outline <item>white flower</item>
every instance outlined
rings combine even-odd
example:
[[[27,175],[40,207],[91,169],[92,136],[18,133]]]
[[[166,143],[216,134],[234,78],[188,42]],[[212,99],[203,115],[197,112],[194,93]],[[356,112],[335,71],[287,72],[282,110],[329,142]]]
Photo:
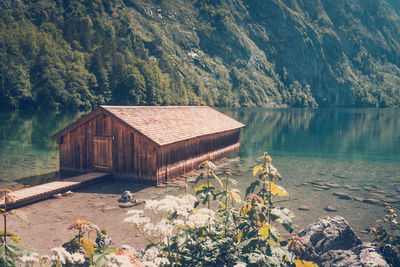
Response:
[[[236,267],[245,267],[248,265],[246,263],[240,262],[238,263],[237,263],[233,266]]]
[[[79,253],[78,253],[69,254],[72,256],[69,258],[69,262],[73,264],[83,264],[85,262],[85,258],[84,255],[83,255]]]
[[[153,260],[156,265],[158,266],[162,264],[166,265],[171,263],[169,261],[167,258],[158,257]]]
[[[85,262],[85,258],[83,254],[77,253],[70,254],[65,248],[61,247],[57,247],[52,249],[53,255],[51,258],[53,261],[59,262],[63,264],[66,264],[67,262],[73,264],[82,264]]]
[[[156,258],[161,254],[161,252],[158,248],[154,247],[152,247],[146,250],[144,255],[143,258],[147,261],[152,261]]]
[[[189,205],[193,206],[194,204],[197,200],[198,199],[194,196],[190,194],[186,194],[182,196],[181,199],[182,199],[188,203]]]
[[[146,209],[152,209],[156,211],[164,211],[170,213],[177,212],[178,215],[183,216],[187,216],[189,212],[193,210],[193,206],[194,200],[192,199],[194,198],[189,195],[187,195],[181,198],[170,195],[166,195],[164,199],[158,200],[150,200],[146,201]]]
[[[144,211],[142,210],[130,210],[126,213],[129,215],[134,214],[135,215],[139,215],[144,213]]]
[[[140,225],[145,224],[150,222],[150,219],[147,217],[135,215],[124,219],[124,222],[133,224]]]
[[[203,227],[214,223],[215,212],[206,208],[202,208],[197,211],[197,212],[190,215],[186,223],[189,227],[194,228]]]
[[[165,237],[168,236],[172,236],[173,230],[174,230],[174,226],[166,219],[162,219],[161,221],[154,225],[154,229],[156,233],[160,233],[158,234]]]
[[[127,251],[132,254],[135,258],[141,258],[144,253],[144,249],[142,249],[134,248],[128,245],[123,245],[122,244],[121,249]]]
[[[33,253],[29,255],[25,255],[21,256],[19,260],[26,265],[33,265],[35,263],[39,262],[40,258],[39,254],[35,253]]]
[[[52,260],[58,262],[63,263],[61,264],[66,264],[66,255],[69,254],[70,256],[69,252],[66,251],[65,248],[61,247],[55,247],[57,248],[52,248],[53,255],[51,257]]]
[[[125,267],[132,266],[132,262],[131,264],[130,259],[128,256],[124,255],[111,254],[106,256],[107,262],[108,262],[107,266],[112,267],[122,267],[127,266]]]
[[[143,226],[143,231],[148,234],[152,236],[157,236],[168,237],[172,236],[173,230],[174,230],[174,226],[172,224],[171,225],[167,219],[162,219],[161,221],[156,224],[148,223]]]
[[[185,225],[185,222],[184,221],[180,219],[177,219],[172,222],[172,223],[176,228],[178,226]]]
[[[157,267],[159,266],[154,263],[155,262],[148,261],[144,261],[143,263],[142,261],[142,266],[145,267]]]

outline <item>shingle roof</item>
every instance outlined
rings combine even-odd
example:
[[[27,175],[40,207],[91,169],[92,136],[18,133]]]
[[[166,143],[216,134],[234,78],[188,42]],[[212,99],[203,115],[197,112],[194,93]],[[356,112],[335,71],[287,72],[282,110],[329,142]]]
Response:
[[[165,145],[192,138],[240,128],[245,126],[245,125],[214,109],[206,106],[100,106],[99,108],[58,132],[51,137],[54,140],[62,136],[68,132],[94,117],[100,112],[108,113],[115,117],[142,134],[146,136],[158,145]]]
[[[205,106],[100,106],[104,109],[130,126],[160,145],[164,145],[192,138],[224,131],[240,128],[245,125],[212,108]]]

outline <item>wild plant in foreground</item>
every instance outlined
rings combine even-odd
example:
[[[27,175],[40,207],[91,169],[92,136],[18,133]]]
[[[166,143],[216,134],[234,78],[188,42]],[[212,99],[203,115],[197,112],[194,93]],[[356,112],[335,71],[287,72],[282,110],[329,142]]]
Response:
[[[384,216],[383,220],[378,220],[379,225],[371,229],[372,238],[375,245],[379,253],[381,253],[387,262],[393,266],[400,266],[400,226],[397,220],[397,215],[394,209],[389,206],[387,206],[384,211]]]
[[[275,183],[275,179],[281,179],[280,175],[271,163],[271,159],[266,152],[262,158],[264,162],[253,169],[253,175],[257,177],[256,181],[252,183],[246,191],[246,199],[242,200],[237,189],[230,188],[230,184],[238,183],[231,178],[232,172],[228,169],[222,179],[215,174],[216,167],[210,157],[200,165],[206,170],[196,180],[195,185],[205,178],[205,183],[200,185],[195,188],[196,197],[186,193],[180,197],[168,196],[161,200],[146,201],[146,209],[152,209],[156,212],[163,212],[168,216],[155,223],[145,216],[143,210],[133,210],[128,212],[130,216],[124,220],[144,231],[151,242],[147,247],[142,257],[144,265],[179,266],[245,266],[249,263],[253,266],[293,266],[296,257],[288,250],[288,242],[280,236],[276,227],[279,223],[289,232],[293,231],[292,221],[293,215],[288,209],[276,207],[273,201],[274,196],[287,196],[285,189]]]
[[[99,231],[97,226],[85,220],[80,219],[76,219],[69,229],[73,229],[78,231],[77,235],[61,247],[53,248],[50,256],[41,254],[40,252],[27,251],[15,257],[15,264],[11,266],[40,267],[45,266],[60,267],[65,266],[72,267],[77,266],[95,267],[99,266],[103,267],[108,266],[140,266],[134,256],[129,251],[121,249],[116,250],[111,248],[111,244],[104,241],[110,238],[107,238],[107,229]],[[92,232],[96,232],[96,242],[91,241],[91,236],[88,234]]]
[[[9,210],[9,205],[15,201],[15,198],[10,194],[12,190],[6,189],[0,189],[1,196],[0,200],[3,200],[4,204],[3,208],[0,209],[0,212],[3,217],[3,224],[4,228],[3,231],[0,231],[0,266],[15,266],[15,259],[19,256],[23,254],[29,251],[19,245],[20,238],[16,235],[7,231],[7,217],[10,215],[14,215],[29,224],[29,220],[26,218],[25,214],[17,210]]]

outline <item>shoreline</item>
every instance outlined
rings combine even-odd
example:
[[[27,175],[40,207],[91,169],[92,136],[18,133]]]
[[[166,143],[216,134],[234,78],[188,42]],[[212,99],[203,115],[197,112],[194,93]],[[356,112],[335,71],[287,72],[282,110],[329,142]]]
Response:
[[[31,224],[27,224],[23,221],[15,216],[8,216],[7,221],[7,231],[15,234],[23,240],[20,243],[23,247],[38,250],[46,254],[51,254],[51,249],[55,247],[59,247],[77,234],[75,231],[68,229],[75,219],[83,219],[91,222],[95,224],[101,229],[107,228],[112,241],[112,248],[118,248],[125,244],[135,248],[145,248],[148,242],[145,236],[140,230],[122,221],[128,216],[127,211],[133,209],[144,209],[144,204],[140,204],[136,206],[128,208],[121,208],[118,200],[123,192],[127,190],[135,194],[133,198],[139,201],[160,199],[168,194],[176,195],[180,193],[178,185],[168,185],[160,187],[143,185],[120,180],[116,182],[110,181],[104,181],[78,189],[71,195],[60,198],[51,198],[18,208],[21,211],[29,218]],[[294,221],[298,226],[293,233],[296,233],[307,226],[315,220],[306,215],[308,214],[291,209],[296,215]],[[148,210],[144,210],[147,217],[158,220],[160,215]],[[282,237],[289,234],[281,230]],[[95,233],[91,233],[91,238],[95,238]],[[297,200],[287,200],[294,203]],[[3,221],[0,226],[3,230]],[[361,239],[366,239],[359,235]],[[322,213],[320,217],[324,217]]]
[[[159,199],[168,194],[179,195],[179,180],[185,177],[190,184],[198,175],[200,171],[196,170],[186,174],[182,177],[177,179],[177,183],[172,183],[160,186],[152,186],[119,179],[109,179],[77,189],[72,195],[63,197],[59,199],[51,198],[17,208],[26,214],[31,223],[29,225],[14,216],[8,216],[7,221],[7,231],[11,232],[23,239],[21,246],[39,250],[46,254],[51,253],[51,248],[58,247],[71,239],[77,233],[67,228],[77,219],[83,219],[94,223],[101,229],[107,228],[113,243],[112,247],[117,248],[123,245],[127,245],[137,248],[144,248],[148,242],[140,230],[123,222],[127,216],[127,211],[133,209],[144,209],[144,203],[130,208],[120,208],[118,200],[124,191],[135,193],[134,198],[139,202],[152,199]],[[293,192],[292,198],[288,199],[276,200],[277,206],[285,206],[295,213],[294,223],[298,226],[294,229],[295,234],[319,218],[326,216],[326,212],[307,211],[298,209],[302,201],[297,192]],[[216,161],[219,170],[228,167],[235,169],[240,160],[236,158],[224,159]],[[361,234],[349,219],[350,224],[364,242],[369,240],[369,234]],[[157,220],[161,216],[145,209],[146,216]],[[337,212],[328,215],[342,215],[347,221],[346,215]],[[311,208],[316,204],[317,199],[310,204]],[[281,231],[282,236],[287,236],[287,232]],[[0,222],[0,230],[3,230],[3,222]],[[242,194],[244,194],[243,188],[239,185]],[[91,238],[95,237],[93,232]]]
[[[59,247],[77,234],[75,231],[67,228],[77,219],[83,219],[91,222],[95,224],[101,229],[107,228],[113,243],[113,247],[117,248],[123,245],[128,245],[137,248],[144,248],[147,243],[142,233],[137,229],[123,222],[127,215],[127,211],[131,209],[143,209],[144,203],[131,208],[121,208],[118,201],[122,192],[127,190],[135,194],[134,198],[138,200],[158,199],[167,194],[174,194],[178,191],[176,187],[169,186],[163,187],[150,187],[145,185],[123,182],[119,180],[117,183],[106,181],[91,185],[75,190],[71,195],[60,198],[51,198],[17,208],[23,212],[29,220],[30,224],[26,223],[20,219],[12,215],[7,217],[7,231],[17,235],[21,238],[20,244],[25,247],[41,251],[46,254],[52,253],[50,248]],[[3,221],[0,225],[2,231],[4,225]],[[91,233],[91,238],[95,237],[95,233]]]

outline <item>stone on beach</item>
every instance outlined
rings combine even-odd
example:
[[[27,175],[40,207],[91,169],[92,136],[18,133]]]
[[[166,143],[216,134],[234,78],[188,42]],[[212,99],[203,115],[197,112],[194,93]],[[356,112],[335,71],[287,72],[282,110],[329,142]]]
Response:
[[[299,233],[298,236],[304,240],[304,250],[303,256],[305,260],[309,260],[314,262],[321,266],[380,266],[384,267],[389,266],[383,258],[376,251],[373,247],[366,246],[355,233],[345,219],[340,216],[330,217],[329,216],[317,220]]]
[[[334,212],[339,211],[337,209],[332,206],[328,206],[324,208],[326,211],[330,212]]]
[[[368,194],[372,197],[370,198],[381,199],[381,200],[385,198],[384,197],[382,194],[378,193],[370,193]]]
[[[359,187],[352,186],[346,185],[344,187],[350,190],[354,191],[358,191],[363,190]]]
[[[132,202],[124,203],[119,204],[119,207],[122,208],[127,208],[137,206],[142,204],[146,202],[142,200],[133,200]]]
[[[119,207],[122,208],[128,208],[136,206],[136,204],[131,202],[126,202],[128,203],[123,203],[119,204]]]
[[[400,199],[390,198],[385,198],[384,201],[392,204],[395,203],[396,203],[400,202]]]
[[[124,203],[127,203],[132,201],[133,199],[134,194],[133,194],[129,191],[124,191],[122,194],[121,198],[117,201]]]
[[[334,192],[333,195],[337,196],[341,199],[351,199],[350,195],[347,194],[342,192]]]
[[[331,188],[331,187],[324,185],[316,185],[315,187],[325,190],[327,190]]]
[[[333,174],[332,176],[339,178],[343,178],[341,179],[347,178],[347,177],[343,175]]]
[[[298,210],[302,210],[306,211],[310,210],[310,207],[306,205],[301,205],[303,206],[299,206],[298,209]]]
[[[369,199],[364,199],[363,203],[364,202],[365,203],[378,205],[383,203],[380,201],[380,200],[372,198],[367,198]]]
[[[354,197],[353,199],[360,202],[363,202],[365,199],[361,197]]]
[[[65,191],[62,195],[63,197],[64,195],[64,197],[73,195],[73,192],[72,191],[68,191],[66,193]]]
[[[320,191],[324,191],[324,189],[322,189],[316,186],[314,186],[310,188],[311,190]]]
[[[342,187],[340,185],[335,183],[329,182],[325,184],[327,185],[325,186],[328,186],[332,188],[337,188]]]

